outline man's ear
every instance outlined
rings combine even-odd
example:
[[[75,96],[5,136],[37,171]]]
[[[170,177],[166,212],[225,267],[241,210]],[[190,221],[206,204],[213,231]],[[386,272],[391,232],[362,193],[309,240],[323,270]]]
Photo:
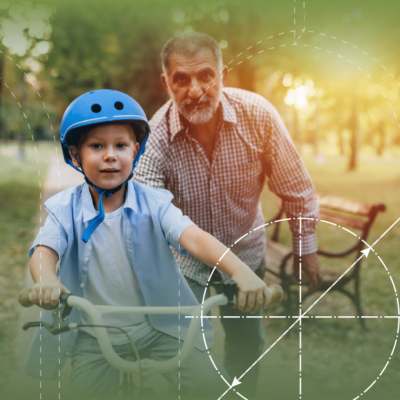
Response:
[[[80,164],[81,162],[78,151],[77,147],[74,145],[70,145],[70,152],[69,150],[70,156],[74,166],[79,169],[81,168],[81,164],[80,166],[76,160],[77,158],[78,162],[79,160]],[[71,153],[71,150],[74,155],[76,156],[74,158],[74,156]]]
[[[167,79],[168,79],[167,75],[163,72],[161,75],[161,81],[165,89],[170,97],[171,97],[171,95],[168,85]]]
[[[226,83],[228,78],[229,72],[228,66],[224,65],[222,71],[221,70],[222,77],[221,81],[223,85],[224,87]]]

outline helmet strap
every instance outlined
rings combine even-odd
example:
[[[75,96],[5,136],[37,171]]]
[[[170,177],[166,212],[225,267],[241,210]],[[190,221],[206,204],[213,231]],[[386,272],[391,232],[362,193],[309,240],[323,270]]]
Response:
[[[103,196],[109,197],[113,194],[120,190],[127,181],[132,178],[133,174],[133,170],[127,179],[120,185],[115,188],[111,189],[104,189],[99,187],[95,185],[89,180],[85,174],[84,175],[85,180],[87,184],[93,187],[96,192],[100,194],[98,206],[98,213],[95,218],[90,221],[81,238],[86,244],[93,233],[96,229],[105,219],[105,215],[103,205]]]

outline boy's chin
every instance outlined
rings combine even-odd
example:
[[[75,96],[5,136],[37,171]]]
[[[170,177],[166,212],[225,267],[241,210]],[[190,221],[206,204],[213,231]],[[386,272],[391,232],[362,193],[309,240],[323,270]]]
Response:
[[[124,178],[126,179],[102,179],[90,180],[90,177],[89,179],[94,185],[100,188],[107,190],[111,190],[123,184],[128,177]]]

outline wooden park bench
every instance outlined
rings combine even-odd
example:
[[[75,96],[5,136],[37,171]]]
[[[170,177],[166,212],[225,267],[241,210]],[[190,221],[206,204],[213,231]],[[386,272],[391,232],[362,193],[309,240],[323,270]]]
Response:
[[[356,238],[356,243],[350,246],[346,251],[335,252],[319,249],[318,254],[324,257],[333,258],[341,258],[354,253],[355,261],[359,258],[365,245],[363,241],[367,241],[368,235],[378,213],[386,210],[385,204],[379,203],[374,205],[353,201],[335,196],[323,195],[317,195],[320,208],[320,220],[324,220],[344,228],[355,229],[360,239]],[[267,270],[264,280],[268,283],[278,283],[282,285],[285,294],[283,303],[287,317],[293,315],[291,291],[293,286],[298,286],[293,271],[293,252],[279,242],[280,222],[274,224],[271,238],[267,240],[266,259]],[[344,276],[332,287],[331,291],[336,290],[350,298],[356,308],[357,315],[362,316],[359,284],[361,264],[364,257],[362,257],[354,266],[350,272]],[[322,258],[321,263],[324,274],[324,284],[317,290],[324,292],[341,276],[340,272],[324,267]],[[277,221],[284,218],[284,212],[279,201],[280,211],[271,221]],[[308,285],[307,279],[303,273],[302,280],[302,285]],[[359,318],[362,327],[365,328],[364,319]],[[303,291],[303,300],[310,294]],[[348,289],[352,281],[353,290]]]

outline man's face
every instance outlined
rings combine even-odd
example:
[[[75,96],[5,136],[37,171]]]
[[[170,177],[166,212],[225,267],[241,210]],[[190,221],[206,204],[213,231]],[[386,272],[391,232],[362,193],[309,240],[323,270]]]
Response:
[[[96,126],[86,133],[78,148],[71,145],[71,149],[81,164],[84,172],[90,181],[97,186],[106,189],[112,189],[122,184],[128,177],[131,171],[134,158],[139,149],[139,145],[136,141],[133,132],[127,125],[113,124]],[[79,167],[74,158],[72,157],[73,162],[76,167]]]
[[[174,52],[169,58],[170,69],[161,75],[162,82],[168,93],[177,107],[180,113],[185,119],[194,124],[201,124],[206,123],[210,120],[217,109],[220,101],[221,89],[227,77],[227,69],[226,67],[220,72],[214,56],[210,49],[202,49],[192,56],[188,56]]]

